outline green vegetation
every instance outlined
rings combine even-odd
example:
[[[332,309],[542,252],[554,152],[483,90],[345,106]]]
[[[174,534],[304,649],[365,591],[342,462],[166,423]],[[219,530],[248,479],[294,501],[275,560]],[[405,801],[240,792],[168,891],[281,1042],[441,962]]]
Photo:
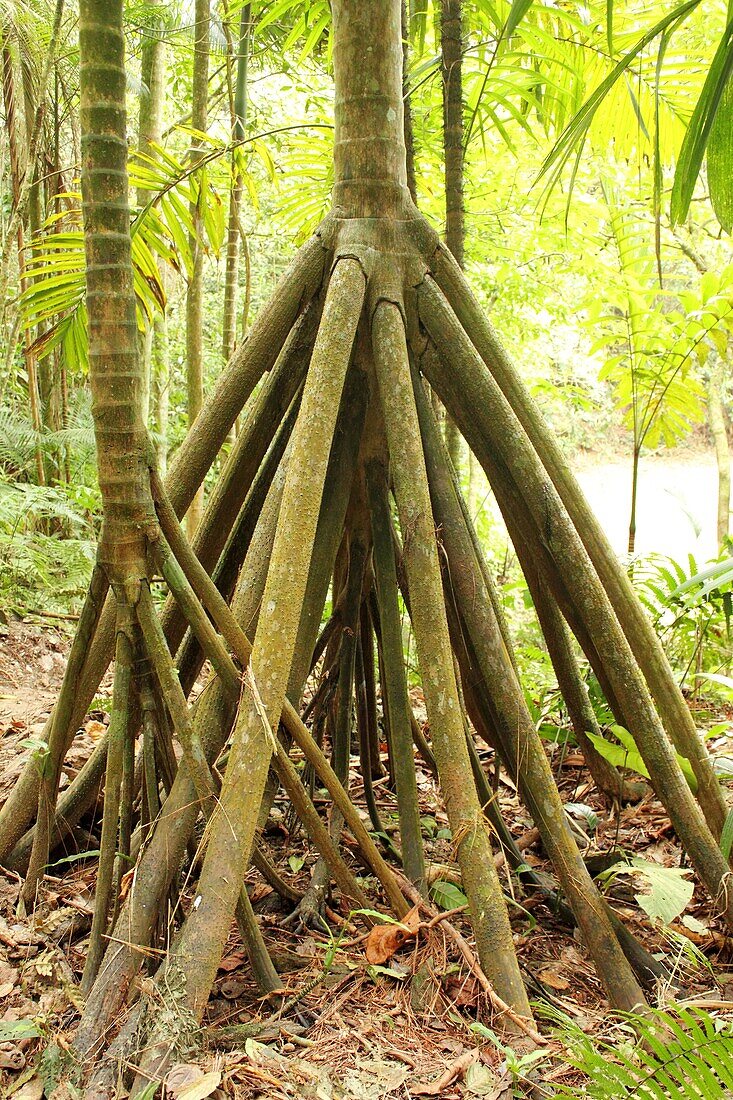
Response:
[[[234,918],[261,994],[273,997],[283,985],[243,879],[252,865],[293,908],[293,892],[259,847],[260,833],[282,788],[291,825],[319,856],[288,923],[320,930],[332,881],[349,915],[370,926],[381,903],[413,937],[437,919],[426,899],[462,911],[476,947],[444,925],[507,1034],[495,1039],[515,1088],[531,1080],[545,1053],[516,1054],[503,1040],[516,1030],[540,1043],[510,913],[537,920],[512,892],[530,886],[583,941],[607,1003],[634,1023],[645,1053],[613,1047],[618,1088],[667,1097],[702,1041],[713,1060],[698,1059],[703,1088],[726,1087],[728,1067],[712,1017],[644,1015],[670,965],[654,956],[618,910],[617,890],[639,887],[634,899],[656,933],[683,917],[697,883],[711,921],[733,929],[725,706],[731,693],[730,338],[733,322],[731,82],[732,12],[689,0],[670,10],[634,5],[355,0],[172,4],[81,0],[79,14],[36,0],[2,10],[2,64],[6,143],[0,300],[0,618],[78,615],[65,678],[43,735],[21,744],[30,753],[0,812],[0,864],[21,875],[20,911],[42,905],[46,871],[82,818],[99,831],[94,908],[80,991],[86,998],[73,1049],[102,1093],[124,1061],[138,1096],[194,1048]],[[691,439],[713,443],[718,487],[715,561],[635,556],[642,456]],[[689,866],[671,868],[613,848],[597,874],[587,853],[603,804],[612,813],[644,792],[647,779]],[[567,456],[605,450],[608,436],[628,458],[628,561],[619,561],[571,475]],[[64,759],[112,663],[110,721],[87,764],[62,791]],[[496,795],[504,776],[536,828],[549,872],[527,864]],[[599,799],[596,808],[561,794],[562,760],[574,744]],[[105,1059],[99,1055],[150,950],[159,960]],[[445,826],[422,812],[415,750],[445,799]],[[566,1025],[578,1069],[592,1076],[604,1054]],[[372,833],[364,825],[349,789],[353,738]],[[383,743],[396,809],[388,826],[377,796]],[[455,868],[431,867],[427,853],[443,842]],[[356,878],[346,836],[351,835],[370,874]],[[327,824],[314,797],[314,774],[332,805]],[[663,1067],[655,1027],[675,1034]],[[306,857],[292,852],[286,866],[298,875]]]

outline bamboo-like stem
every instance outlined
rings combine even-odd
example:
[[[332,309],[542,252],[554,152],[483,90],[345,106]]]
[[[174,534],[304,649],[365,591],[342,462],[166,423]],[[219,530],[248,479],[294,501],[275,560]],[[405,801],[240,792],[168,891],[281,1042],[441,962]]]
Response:
[[[560,611],[538,572],[534,572],[525,565],[524,573],[543,635],[545,639],[560,691],[566,704],[576,739],[582,751],[587,766],[597,787],[612,800],[622,801],[639,797],[645,788],[637,784],[637,789],[622,777],[616,768],[602,757],[589,737],[589,733],[600,736],[601,732],[585,687],[574,651],[571,634]]]
[[[75,1039],[75,1049],[82,1058],[92,1049],[119,1012],[134,975],[144,958],[145,948],[150,944],[155,919],[174,874],[179,867],[200,811],[200,805],[184,759],[175,774],[155,828],[137,866],[134,884],[125,901],[105,959],[102,974],[89,995]],[[232,612],[238,623],[254,623],[261,601],[279,509],[287,461],[284,459],[272,483],[265,506],[244,563],[232,604]],[[220,680],[214,678],[205,688],[198,701],[194,719],[203,741],[208,763],[212,764],[223,748],[234,718],[234,707]],[[244,665],[249,659],[249,650],[237,655]],[[162,729],[166,717],[160,714],[157,725]]]
[[[154,693],[150,675],[146,674],[142,679],[140,689],[140,701],[142,716],[143,754],[143,793],[141,821],[144,839],[149,835],[152,825],[156,820],[160,811],[160,800],[158,776],[155,748],[158,735]]]
[[[148,585],[144,582],[140,587],[137,609],[137,617],[142,633],[146,652],[150,659],[177,736],[182,748],[189,772],[202,808],[207,809],[213,801],[215,793],[207,760],[201,739],[191,720],[189,709],[156,612]]]
[[[508,862],[524,885],[534,887],[543,895],[552,913],[572,927],[576,924],[575,915],[550,877],[528,868],[523,854],[517,845],[502,816],[494,794],[489,786],[473,742],[469,740],[469,751],[480,801],[496,832]],[[631,967],[642,988],[655,991],[659,980],[669,979],[670,971],[666,964],[652,956],[634,936],[607,903],[601,898],[607,918]],[[464,680],[468,709],[475,727],[487,722],[493,725],[486,703]],[[457,646],[463,677],[471,677],[471,656],[465,646]],[[458,631],[464,631],[459,622]]]
[[[131,855],[133,804],[136,794],[135,730],[138,724],[139,715],[138,694],[135,690],[135,668],[133,663],[130,679],[131,683],[128,705],[128,717],[122,753],[122,770],[120,788],[119,831],[112,889],[113,908],[109,921],[110,928],[114,925],[119,912],[121,887],[124,874],[129,871],[132,864]],[[136,643],[134,649],[138,648]]]
[[[382,857],[360,818],[359,814],[321,750],[290,704],[286,703],[283,713],[283,722],[307,760],[314,768],[319,778],[343,816],[345,821],[355,838],[368,865],[381,884],[392,908],[398,917],[403,917],[408,910],[391,870]]]
[[[445,208],[445,244],[460,267],[464,268],[465,224],[464,187],[464,151],[462,70],[463,56],[462,0],[440,0],[440,51],[443,110],[443,133]],[[454,420],[446,412],[444,431],[446,443],[453,467],[458,473],[461,459],[461,437]]]
[[[117,849],[117,841],[120,812],[120,790],[123,773],[126,742],[129,736],[129,711],[133,656],[132,625],[132,614],[130,606],[121,600],[118,604],[118,618],[112,712],[110,725],[105,784],[105,800],[99,863],[97,875],[93,922],[81,986],[84,993],[88,993],[96,976],[105,948],[104,939],[107,929],[112,899],[113,874]]]
[[[342,627],[339,648],[338,676],[334,712],[333,735],[333,755],[334,769],[344,787],[348,790],[351,734],[352,694],[355,673],[356,641],[365,567],[369,551],[367,532],[364,528],[363,502],[360,498],[364,488],[359,484],[357,509],[353,507],[352,497],[351,522],[348,527],[349,535],[347,574],[343,589],[343,598],[340,602],[342,617]],[[358,509],[359,516],[353,516]]]
[[[284,987],[267,949],[246,888],[242,886],[237,900],[235,913],[238,927],[252,967],[253,975],[259,989],[264,993],[271,993],[282,990]]]
[[[463,187],[464,165],[462,68],[463,49],[462,32],[462,0],[442,0],[440,14],[441,69],[443,100],[443,142],[445,158],[445,235],[446,245],[460,267],[464,266],[465,217]],[[449,451],[453,460],[450,442],[446,439]]]
[[[369,713],[369,721],[370,737],[368,749],[370,770],[372,779],[380,779],[385,773],[380,759],[374,653],[374,637],[373,626],[369,609],[369,600],[366,600],[363,607],[361,636],[364,658],[364,675]]]
[[[374,548],[374,566],[379,606],[385,680],[382,686],[389,715],[394,772],[396,782],[404,869],[408,877],[421,891],[425,887],[425,869],[415,768],[411,720],[412,715],[407,693],[397,582],[389,512],[387,470],[375,459],[367,462],[366,475]]]
[[[380,835],[385,835],[383,826],[374,793],[372,769],[372,746],[376,741],[378,753],[377,709],[373,672],[373,648],[371,626],[368,617],[367,601],[363,602],[361,610],[356,654],[355,679],[356,710],[360,765],[365,801],[373,829]],[[372,663],[372,675],[370,680],[367,674],[367,662]]]
[[[350,899],[358,908],[369,908],[369,902],[339,853],[337,845],[315,809],[311,800],[299,778],[292,762],[282,745],[278,745],[273,764],[278,776],[306,829],[346,899]]]
[[[290,332],[278,359],[263,382],[261,388],[244,409],[236,441],[213,490],[202,520],[200,532],[194,542],[204,568],[210,572],[221,554],[234,518],[238,514],[269,448],[305,376],[320,315],[319,302],[313,302]],[[222,520],[228,518],[229,525]]]
[[[165,484],[177,516],[182,515],[215,458],[231,427],[258,381],[273,366],[293,325],[320,285],[323,273],[325,252],[319,237],[314,237],[299,250],[289,269],[283,274],[269,303],[259,314],[247,339],[236,352],[192,430],[185,438]],[[84,659],[75,683],[65,678],[57,705],[44,733],[53,759],[62,761],[110,662],[114,650],[115,610],[113,601],[108,599],[94,634],[94,644],[88,639],[80,639],[80,653]],[[24,769],[0,812],[0,860],[4,859],[20,840],[36,812],[38,797],[39,773],[32,760]],[[65,712],[62,720],[55,717],[62,704]]]
[[[483,457],[491,466],[491,484],[523,572],[532,573],[538,570],[586,656],[617,723],[628,729],[629,723],[608,675],[606,664],[601,657],[592,634],[579,614],[571,595],[571,590],[554,562],[517,486],[505,466],[493,460],[488,450]],[[509,636],[505,633],[505,643]]]
[[[313,549],[311,567],[306,587],[287,693],[289,700],[297,707],[305,681],[312,666],[312,660],[324,606],[349,503],[369,397],[368,379],[361,368],[358,339],[354,360],[346,380],[340,413],[326,477],[323,506],[319,515]]]
[[[362,908],[367,907],[367,900],[345,865],[304,788],[287,753],[278,741],[274,755],[273,766],[307,831],[323,855],[325,861],[345,895],[351,898]],[[236,700],[239,696],[241,688],[240,675],[224,646],[203,612],[179,565],[170,554],[166,554],[163,561],[164,573],[174,595],[184,609],[192,628],[196,632],[206,656],[219,676],[226,691]],[[245,654],[249,656],[250,646],[240,627],[233,631],[230,612],[229,633],[236,643],[236,650],[246,662]],[[241,911],[247,917],[247,908],[245,902]],[[202,744],[201,755],[205,757]]]
[[[218,562],[211,572],[212,579],[227,600],[233,595],[242,564],[255,537],[255,533],[266,503],[271,486],[278,479],[278,471],[282,464],[287,464],[287,449],[299,408],[300,394],[296,394],[253,481],[244,503],[230,533]],[[197,543],[191,548],[197,553]]]
[[[383,218],[402,213],[412,205],[407,186],[403,120],[401,12],[393,0],[373,0],[367,5],[356,5],[344,0],[334,0],[332,5],[334,46],[333,55],[336,92],[334,108],[335,125],[333,206],[340,214],[351,219]],[[364,64],[365,43],[372,43],[368,65]]]
[[[213,560],[212,549],[224,540],[226,544],[210,574],[215,586],[226,599],[230,598],[235,588],[242,564],[249,550],[272,484],[276,481],[283,488],[278,468],[284,468],[286,450],[299,405],[300,398],[296,395],[256,476],[239,515],[232,526],[232,516],[223,511],[223,502],[216,492],[212,494],[196,536],[191,545],[175,530],[180,528],[169,498],[166,505],[159,481],[151,471],[152,494],[159,497],[169,530],[178,549],[181,562],[188,563],[185,571],[198,595],[199,578],[205,576],[208,582],[207,564]],[[177,659],[181,684],[187,696],[202,668],[203,654],[194,633],[185,634],[187,620],[174,598],[169,597],[160,620],[172,654],[184,642]],[[207,607],[214,601],[220,609],[222,600],[212,593],[204,602]],[[264,522],[263,532],[275,527],[270,518]],[[269,561],[270,541],[265,537],[266,554]],[[212,517],[212,513],[219,518],[218,528]]]
[[[718,780],[713,771],[708,752],[698,736],[693,719],[677,684],[663,648],[607,538],[580,489],[554,437],[471,291],[465,277],[446,250],[441,248],[435,257],[433,267],[436,279],[473,344],[515,413],[570,516],[596,569],[630,646],[652,692],[663,722],[678,751],[689,759],[698,781],[698,798],[713,836],[719,836],[727,811]]]
[[[356,642],[365,566],[368,554],[367,532],[365,526],[363,487],[360,480],[354,485],[346,534],[342,543],[343,555],[343,568],[346,574],[337,603],[341,612],[342,628],[339,633],[336,692],[331,714],[330,729],[334,770],[347,793],[349,788],[349,766],[352,730],[352,696],[355,677]],[[312,925],[320,914],[328,882],[325,864],[322,858],[314,868],[308,889],[298,909],[298,917],[303,924]],[[329,832],[335,845],[339,845],[344,816],[336,808],[332,811]],[[337,582],[334,574],[334,587]]]
[[[141,622],[145,621],[144,635],[175,724],[183,743],[188,743],[189,749],[184,748],[190,774],[193,756],[199,756],[196,768],[206,769],[206,777],[196,784],[198,795],[202,798],[202,787],[214,790],[215,786],[209,770],[204,747],[186,714],[184,693],[175,690],[176,678],[171,675],[163,648],[164,642],[162,630],[155,630],[150,618],[150,608],[147,603],[149,592],[142,600]],[[239,674],[215,631],[201,608],[180,567],[164,545],[160,550],[164,574],[177,600],[183,609],[206,654],[230,694],[238,696],[240,680]],[[236,902],[236,914],[243,940],[248,950],[256,981],[263,992],[271,992],[281,988],[281,983],[267,951],[243,885]],[[212,801],[206,800],[203,805],[206,816],[210,817]]]
[[[7,39],[2,46],[2,82],[13,210],[19,204],[22,171],[18,135],[13,58]],[[30,329],[23,325],[23,348],[26,370],[30,420],[36,436],[34,445],[37,483],[42,486],[46,484],[43,456],[40,445],[40,433],[42,429],[42,420],[38,402],[40,397],[36,359],[32,349],[32,335]],[[20,295],[24,293],[28,284],[25,255],[25,241],[23,219],[19,218],[16,225],[17,245],[17,255]],[[26,169],[27,175],[32,179],[37,167],[31,162]],[[15,333],[10,346],[16,347]],[[4,298],[1,305],[4,311],[5,305]]]
[[[186,920],[172,966],[182,969],[186,1002],[196,1017],[203,1013],[235,904],[237,890],[248,861],[270,761],[276,740],[274,733],[282,711],[292,661],[336,417],[365,290],[365,280],[359,264],[347,258],[337,264],[332,275],[294,435],[293,447],[263,601],[264,615],[260,617],[219,806],[211,824],[210,837],[199,884],[201,903]]]
[[[202,169],[194,177],[195,197],[190,204],[192,230],[189,239],[191,263],[186,296],[186,381],[188,426],[190,430],[204,405],[204,216],[206,174]],[[201,135],[207,130],[210,38],[210,0],[194,0],[194,36],[191,100],[192,104],[191,127]],[[190,505],[186,519],[189,537],[193,537],[203,514],[204,498],[202,485]],[[195,165],[202,158],[204,151],[201,137],[195,136],[190,152],[191,162]]]
[[[141,153],[150,157],[156,157],[155,145],[160,145],[162,138],[164,109],[166,94],[166,57],[167,49],[163,0],[153,0],[150,6],[151,22],[142,42],[140,66],[141,86],[139,97],[138,146]],[[161,342],[167,339],[165,314],[155,313],[153,321],[148,323],[142,344],[143,372],[142,417],[145,424],[149,423],[151,388],[151,375],[154,342],[158,342],[157,354],[162,351]],[[138,188],[136,199],[138,207],[142,208],[153,196],[152,192],[144,188]],[[159,260],[157,264],[159,278],[163,284],[166,277],[163,261]],[[165,443],[158,453],[165,452]],[[160,428],[161,424],[159,419],[155,427]]]
[[[415,146],[410,94],[409,89],[409,16],[407,0],[401,0],[401,25],[403,58],[402,69],[402,79],[404,114],[404,123],[403,127],[406,156],[406,179],[409,192],[413,202],[417,204],[417,190],[415,164]]]
[[[380,611],[374,588],[371,594],[371,616],[376,644],[377,670],[379,692],[382,702],[382,717],[383,731],[387,752],[386,770],[390,788],[395,790],[394,754],[390,721],[390,709],[387,694],[384,653],[381,630]]]
[[[64,0],[56,0],[50,36],[46,50],[46,54],[36,88],[36,109],[29,137],[26,159],[28,168],[21,182],[18,194],[5,229],[5,234],[0,261],[0,311],[4,312],[7,295],[7,287],[10,259],[18,225],[24,219],[26,207],[33,185],[40,144],[44,131],[43,125],[47,106],[47,93],[50,76],[56,60],[64,7]]]
[[[728,867],[688,786],[654,708],[641,673],[583,545],[516,417],[433,281],[428,276],[419,289],[419,307],[422,320],[441,353],[450,356],[454,369],[429,379],[456,418],[459,426],[490,478],[497,459],[511,474],[545,546],[573,596],[572,600],[602,658],[609,680],[625,711],[629,726],[652,778],[655,789],[668,812],[679,838],[717,907],[733,926],[733,893],[725,889]]]
[[[413,742],[424,763],[434,778],[438,779],[437,767],[434,756],[423,731],[411,707],[410,709],[410,719]]]
[[[418,422],[408,362],[404,328],[399,309],[383,301],[376,307],[372,327],[376,369],[403,538],[403,553],[410,586],[412,617],[426,703],[446,806],[456,846],[481,963],[490,976],[500,996],[518,1012],[531,1019],[531,1012],[515,955],[510,924],[494,865],[491,845],[474,786],[465,741],[443,599],[439,565]]]
[[[24,890],[24,899],[27,907],[31,906],[36,894],[37,884],[48,861],[62,764],[66,753],[66,743],[56,732],[64,728],[72,711],[78,681],[88,648],[93,642],[108,585],[102,569],[95,566],[68,659],[60,692],[52,714],[42,777],[37,777],[39,802],[36,826]],[[0,814],[0,849],[3,853],[3,862],[7,861],[23,831],[13,819],[14,799],[12,792]]]
[[[231,357],[237,342],[236,320],[239,267],[240,212],[243,189],[243,184],[238,161],[241,150],[237,149],[232,153],[227,236],[224,298],[222,326],[222,349],[225,362]],[[234,141],[240,142],[245,138],[248,94],[248,70],[251,30],[251,4],[244,4],[241,11],[236,53],[236,79],[232,107],[232,133]],[[228,23],[225,23],[228,47],[228,66],[230,63],[232,44]]]
[[[182,572],[192,591],[211,616],[213,623],[232,651],[236,653],[242,650],[246,643],[246,637],[226,601],[200,562],[185,536],[163,485],[153,472],[153,492],[156,503],[156,509],[163,533],[170,547],[170,552],[165,553],[163,566],[169,570],[166,577],[174,594],[184,589],[178,570]],[[182,608],[192,628],[194,623]],[[203,629],[207,635],[210,629],[202,624]]]
[[[725,539],[730,529],[731,505],[731,453],[726,424],[726,415],[723,397],[724,389],[723,359],[718,355],[710,357],[709,374],[707,389],[707,417],[709,429],[713,439],[718,477],[716,533],[718,550],[722,553]]]
[[[524,802],[540,831],[546,848],[590,950],[611,1003],[625,1011],[633,1011],[645,1000],[608,922],[600,898],[573,840],[547,758],[513,671],[473,549],[449,470],[449,459],[421,382],[417,380],[415,390],[434,512],[446,552],[449,571],[447,579],[464,620],[491,701],[503,754],[514,770]]]

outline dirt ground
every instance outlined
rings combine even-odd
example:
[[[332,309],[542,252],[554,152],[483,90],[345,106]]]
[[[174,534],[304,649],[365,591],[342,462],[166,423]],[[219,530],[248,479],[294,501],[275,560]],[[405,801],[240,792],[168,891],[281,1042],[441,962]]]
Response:
[[[539,1049],[524,1035],[511,1038],[511,1056],[491,1039],[491,1030],[499,1026],[477,972],[456,950],[443,915],[435,922],[422,912],[416,931],[394,954],[376,963],[363,923],[332,895],[324,929],[295,930],[282,926],[289,908],[254,871],[248,881],[249,894],[285,987],[284,1001],[263,1000],[252,985],[247,957],[233,927],[196,1049],[173,1069],[165,1094],[180,1100],[239,1098],[362,1100],[439,1096],[449,1100],[479,1096],[505,1100],[514,1095],[548,1096],[558,1083],[584,1090],[548,1023],[540,1023],[545,1036]],[[79,987],[92,911],[99,821],[85,820],[89,849],[74,858],[55,852],[38,910],[28,919],[18,911],[20,877],[0,869],[0,1096],[22,1100],[71,1100],[69,1049],[82,1003]],[[565,1014],[588,1030],[603,1034],[608,1026],[606,1001],[581,939],[548,911],[540,897],[522,892],[498,856],[501,883],[517,902],[511,909],[516,946],[533,1001]],[[69,633],[47,624],[12,623],[0,640],[0,802],[8,792],[46,718],[61,677]],[[663,1002],[672,995],[710,1004],[725,1015],[733,1009],[733,960],[722,928],[699,890],[686,910],[691,926],[675,920],[671,934],[652,927],[627,884],[612,888],[613,905],[651,951],[664,950],[673,963],[670,979],[658,992]],[[620,847],[668,866],[680,866],[680,853],[663,810],[650,793],[641,802],[619,811],[605,807],[588,780],[579,753],[551,757],[564,797],[598,812],[598,825],[587,833],[588,857]],[[287,804],[278,800],[262,841],[269,855],[295,889],[304,890],[316,858],[289,821]],[[428,857],[447,883],[456,872],[455,855],[433,779],[417,764]],[[531,866],[548,869],[536,833],[509,779],[500,785],[501,807]],[[102,698],[76,739],[65,765],[65,783],[87,758],[107,719]],[[397,805],[385,782],[378,786],[385,821]],[[357,759],[352,760],[351,790],[356,804],[363,806]],[[448,914],[451,924],[469,936],[461,907]],[[356,874],[364,874],[351,844],[345,847]],[[194,898],[185,885],[179,901],[184,911]],[[369,879],[364,882],[379,908],[386,909]],[[258,1034],[223,1030],[243,1023]]]

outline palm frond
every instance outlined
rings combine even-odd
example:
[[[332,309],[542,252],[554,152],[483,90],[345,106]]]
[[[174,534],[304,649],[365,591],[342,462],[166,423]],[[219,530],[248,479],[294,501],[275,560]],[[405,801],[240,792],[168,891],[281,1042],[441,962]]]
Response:
[[[565,128],[543,163],[538,178],[547,178],[546,186],[549,191],[558,183],[567,165],[578,160],[582,154],[592,126],[602,105],[612,108],[621,106],[618,102],[610,102],[613,95],[624,89],[624,81],[630,73],[641,79],[646,65],[646,83],[649,100],[649,117],[653,117],[653,109],[658,100],[658,51],[649,52],[649,47],[658,39],[675,31],[698,7],[700,0],[686,0],[673,8],[634,39],[618,61],[614,61],[611,68],[602,79],[591,83],[592,90]],[[634,103],[627,95],[629,84],[623,94],[632,111],[635,120],[634,129],[638,135],[641,131],[638,118],[641,111],[638,100]],[[609,114],[613,119],[614,137],[620,121],[616,110],[609,110]],[[599,62],[606,67],[602,54],[598,54]],[[623,45],[623,40],[616,36],[614,41]]]

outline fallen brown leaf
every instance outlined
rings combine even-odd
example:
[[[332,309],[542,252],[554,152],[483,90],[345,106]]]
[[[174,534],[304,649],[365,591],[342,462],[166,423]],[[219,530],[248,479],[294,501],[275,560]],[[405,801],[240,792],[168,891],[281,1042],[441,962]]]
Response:
[[[236,951],[229,954],[222,959],[219,965],[219,970],[229,973],[243,965],[246,961],[246,956],[244,952]]]
[[[366,941],[365,952],[367,960],[370,964],[377,965],[385,963],[408,941],[415,938],[420,925],[420,919],[418,907],[414,905],[400,924],[378,925],[372,928]]]
[[[551,988],[559,991],[563,991],[570,988],[570,982],[556,969],[552,967],[546,967],[539,972],[538,976],[541,982]]]

